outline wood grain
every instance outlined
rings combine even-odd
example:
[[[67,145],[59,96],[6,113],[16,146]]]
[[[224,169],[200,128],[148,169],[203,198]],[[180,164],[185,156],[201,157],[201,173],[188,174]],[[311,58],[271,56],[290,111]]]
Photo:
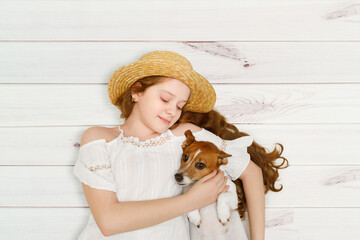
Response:
[[[247,124],[237,124],[238,129],[253,136],[255,141],[266,148],[269,151],[273,151],[276,142],[283,144],[284,148],[283,156],[286,156],[292,166],[300,166],[304,165],[309,166],[315,165],[328,166],[360,166],[359,158],[360,154],[359,142],[360,130],[360,124]],[[81,134],[90,126],[79,127],[67,126],[13,127],[6,127],[0,128],[0,136],[7,136],[0,138],[0,166],[7,166],[22,165],[31,166],[69,166],[74,164],[76,160],[80,143]],[[113,126],[98,125],[105,127],[115,127]]]
[[[285,239],[289,240],[320,239],[334,240],[343,239],[357,239],[358,235],[357,231],[360,213],[359,208],[272,208],[266,210],[266,224],[265,233],[266,239]],[[90,212],[89,208],[0,208],[0,216],[8,216],[5,218],[0,218],[0,234],[4,239],[11,240],[15,240],[22,239],[25,235],[27,239],[46,240],[51,239],[58,240],[65,240],[76,239],[87,223]],[[247,226],[248,222],[244,220],[244,225]]]
[[[360,4],[356,1],[237,1],[94,1],[0,1],[0,217],[0,239],[66,239],[76,239],[86,224],[90,213],[80,183],[71,172],[77,157],[81,133],[89,126],[113,126],[121,124],[120,113],[109,101],[107,94],[107,83],[112,73],[120,66],[137,61],[144,53],[156,50],[167,50],[179,52],[189,59],[195,69],[214,85],[218,96],[216,108],[241,130],[252,135],[257,142],[271,150],[277,141],[285,146],[284,154],[292,165],[281,172],[278,184],[284,184],[283,192],[266,194],[266,239],[302,240],[307,239],[358,239],[358,225],[360,213],[360,147],[360,67],[359,63],[360,53]],[[248,235],[248,221],[244,221]]]
[[[360,84],[302,84],[296,85],[288,84],[273,84],[269,85],[249,84],[217,84],[213,86],[217,94],[217,101],[214,108],[219,111],[232,123],[251,124],[265,123],[270,124],[285,124],[289,123],[304,124],[314,123],[319,124],[360,124]],[[115,106],[110,103],[107,91],[107,85],[63,85],[31,84],[27,85],[7,84],[0,87],[0,126],[64,126],[92,124],[99,125],[114,125],[120,122],[120,113]]]
[[[359,3],[355,1],[348,2],[340,1],[227,1],[225,3],[217,1],[150,1],[78,1],[0,1],[0,22],[4,23],[0,32],[0,40],[12,41],[17,40],[71,40],[102,41],[106,40],[135,41],[139,40],[156,41],[160,40],[165,41],[245,41],[253,40],[268,41],[313,41],[356,40],[360,38],[359,17]]]
[[[278,193],[270,192],[266,195],[266,207],[311,207],[315,208],[330,207],[360,207],[360,166],[292,166],[288,168],[280,171],[280,176],[275,186],[278,188],[283,185],[284,189]],[[0,182],[5,183],[0,186],[0,206],[5,207],[42,207],[83,207],[88,205],[82,192],[81,182],[73,175],[73,166],[2,166],[0,169]]]
[[[212,83],[244,83],[255,84],[264,83],[268,84],[281,83],[297,84],[302,83],[342,83],[360,83],[360,65],[358,61],[360,57],[360,42],[258,42],[254,41],[248,42],[193,42],[189,41],[173,42],[138,42],[132,41],[110,42],[59,42],[0,42],[0,83],[48,83],[71,84],[100,83],[107,84],[113,72],[121,66],[137,61],[145,53],[156,50],[165,50],[177,52],[186,57],[192,64],[194,69],[204,76]]]

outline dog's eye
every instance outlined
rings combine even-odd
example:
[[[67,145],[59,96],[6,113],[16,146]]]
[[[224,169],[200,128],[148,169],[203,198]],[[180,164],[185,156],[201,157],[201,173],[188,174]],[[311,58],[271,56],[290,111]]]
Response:
[[[200,162],[201,163],[197,163],[196,162],[195,167],[200,170],[205,168],[206,166],[206,165]]]
[[[183,158],[184,161],[185,163],[188,159],[188,154],[184,155]]]

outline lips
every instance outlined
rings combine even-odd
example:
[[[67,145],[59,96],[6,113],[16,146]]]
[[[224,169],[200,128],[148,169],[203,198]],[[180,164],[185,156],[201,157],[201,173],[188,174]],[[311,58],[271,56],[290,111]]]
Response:
[[[169,124],[170,122],[170,121],[163,118],[159,116],[159,117],[164,123]]]

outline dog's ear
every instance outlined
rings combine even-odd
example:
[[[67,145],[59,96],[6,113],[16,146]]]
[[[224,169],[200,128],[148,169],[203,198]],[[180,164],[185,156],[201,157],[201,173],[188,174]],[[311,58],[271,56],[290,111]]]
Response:
[[[218,164],[221,165],[225,165],[229,162],[228,161],[227,157],[231,157],[232,155],[226,153],[220,150],[218,154]]]
[[[182,147],[183,149],[187,147],[195,141],[195,138],[192,133],[191,130],[186,130],[188,131],[185,131],[184,135],[186,136],[186,140],[183,142]]]

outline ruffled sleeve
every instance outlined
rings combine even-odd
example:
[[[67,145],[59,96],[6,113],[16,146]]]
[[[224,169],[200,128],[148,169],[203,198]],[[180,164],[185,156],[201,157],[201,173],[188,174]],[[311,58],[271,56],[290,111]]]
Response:
[[[81,146],[79,150],[79,154],[73,170],[74,175],[82,182],[87,185],[93,188],[107,190],[111,191],[116,192],[116,186],[111,166],[110,158],[105,139],[99,139],[88,143]]]
[[[247,147],[251,145],[253,141],[253,137],[249,136],[246,136],[232,140],[222,140],[222,143],[220,149],[227,153],[232,155],[232,156],[228,158],[228,163],[222,167],[224,170],[230,178],[231,180],[235,180],[240,177],[240,176],[244,170],[245,170],[248,165],[250,161],[250,156],[247,151]]]

